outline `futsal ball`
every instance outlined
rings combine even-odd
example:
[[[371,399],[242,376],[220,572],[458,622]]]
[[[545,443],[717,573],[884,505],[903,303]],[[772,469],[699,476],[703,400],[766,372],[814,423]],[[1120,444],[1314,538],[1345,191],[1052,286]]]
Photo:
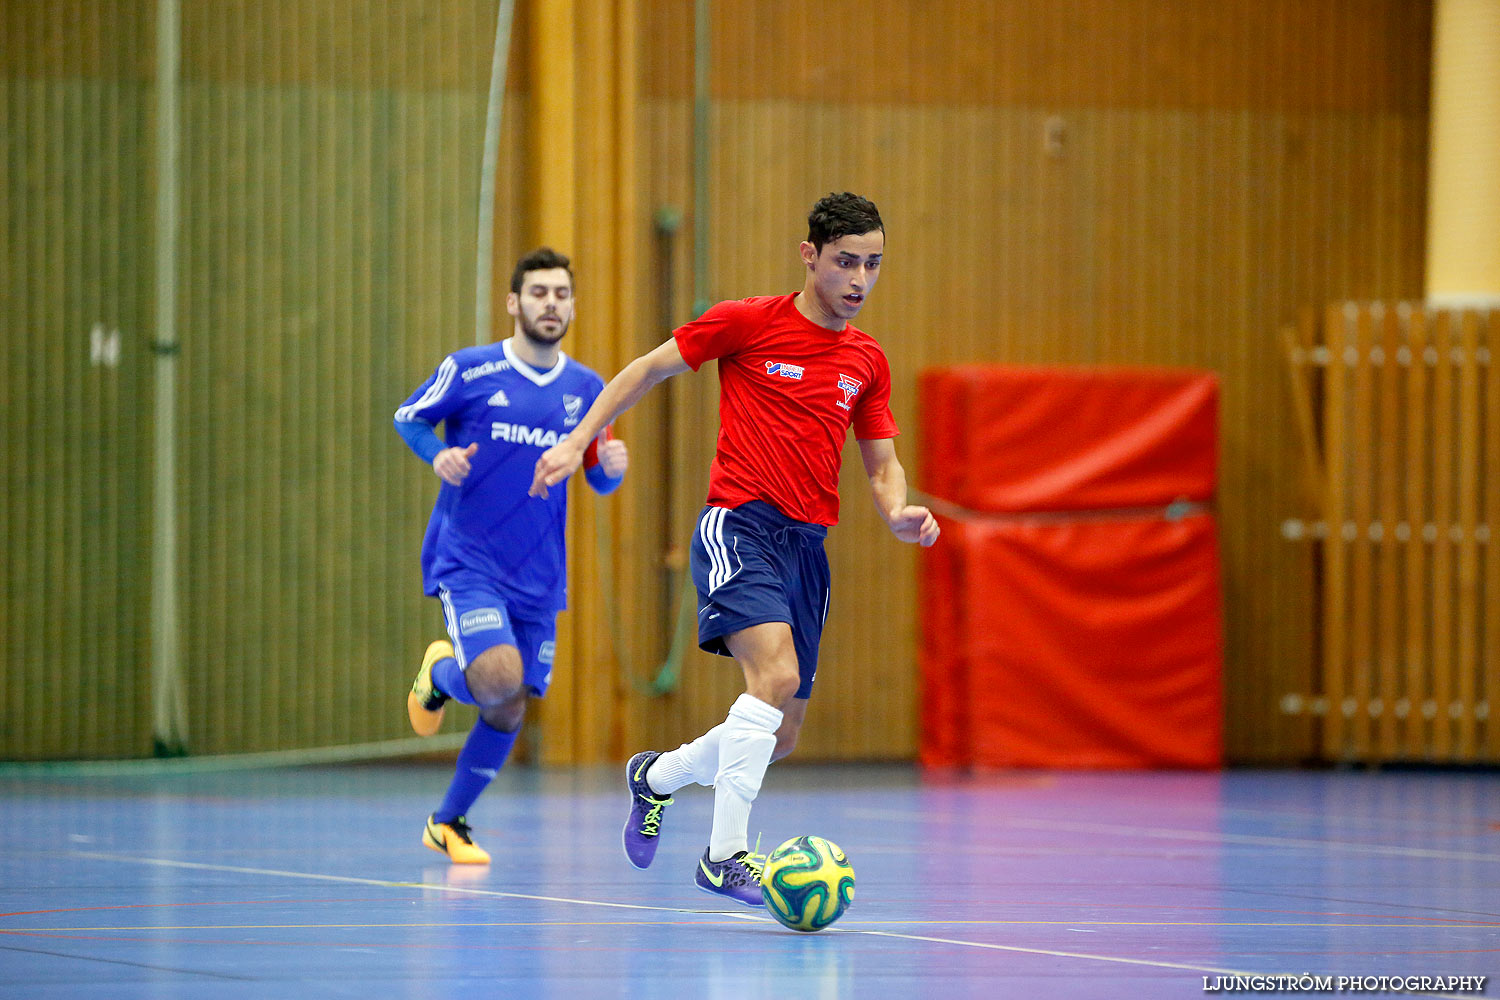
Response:
[[[851,903],[854,895],[855,877],[853,869],[843,851],[829,840],[815,836],[802,836],[786,841],[771,853],[765,866],[762,879],[762,894],[766,908],[781,923],[791,929],[808,932],[822,930],[839,918]]]

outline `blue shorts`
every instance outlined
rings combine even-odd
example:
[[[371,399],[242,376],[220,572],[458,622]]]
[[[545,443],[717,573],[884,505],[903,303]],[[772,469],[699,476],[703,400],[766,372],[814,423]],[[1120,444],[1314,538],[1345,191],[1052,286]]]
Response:
[[[483,575],[457,570],[444,575],[438,582],[438,598],[442,606],[446,627],[461,670],[488,649],[501,644],[517,647],[523,664],[524,682],[535,696],[543,696],[550,683],[555,652],[556,614],[524,618],[512,615],[504,596]]]
[[[724,636],[767,622],[787,622],[791,628],[801,679],[795,698],[809,698],[815,677],[820,639],[828,611],[831,578],[823,545],[827,528],[791,519],[766,502],[752,501],[734,509],[706,506],[701,513],[691,547],[691,571],[698,594],[699,647],[710,653],[729,656]]]

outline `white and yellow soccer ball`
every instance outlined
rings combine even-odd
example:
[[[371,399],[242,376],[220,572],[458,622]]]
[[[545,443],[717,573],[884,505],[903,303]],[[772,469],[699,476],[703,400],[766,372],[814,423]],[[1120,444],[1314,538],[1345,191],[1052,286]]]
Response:
[[[854,870],[844,852],[834,843],[818,836],[802,836],[786,841],[770,854],[763,871],[762,893],[766,908],[780,922],[791,929],[809,932],[821,930],[836,921],[853,901],[855,882]]]

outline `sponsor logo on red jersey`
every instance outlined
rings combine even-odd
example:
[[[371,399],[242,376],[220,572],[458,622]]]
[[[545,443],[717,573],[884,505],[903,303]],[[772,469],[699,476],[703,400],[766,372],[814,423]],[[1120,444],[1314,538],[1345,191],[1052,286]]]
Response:
[[[765,366],[768,375],[779,375],[786,378],[797,380],[802,379],[805,369],[801,366],[778,362],[766,361]]]

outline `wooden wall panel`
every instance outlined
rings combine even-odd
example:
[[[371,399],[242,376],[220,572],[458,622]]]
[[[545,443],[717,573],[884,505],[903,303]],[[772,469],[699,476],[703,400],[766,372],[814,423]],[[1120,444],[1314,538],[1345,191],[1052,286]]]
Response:
[[[1431,8],[1402,0],[1112,0],[895,0],[850,21],[833,5],[754,0],[712,6],[709,299],[791,290],[801,282],[795,250],[812,200],[845,187],[873,196],[889,224],[889,267],[860,321],[891,353],[902,458],[915,469],[915,376],[923,366],[966,361],[1196,365],[1223,378],[1221,523],[1228,636],[1228,752],[1233,761],[1295,761],[1313,753],[1318,736],[1306,717],[1281,713],[1281,696],[1304,689],[1316,648],[1307,610],[1316,600],[1306,548],[1280,539],[1279,520],[1306,512],[1302,459],[1277,331],[1307,306],[1340,299],[1402,299],[1420,293]],[[419,592],[415,552],[436,486],[389,431],[390,410],[472,331],[474,203],[495,4],[486,0],[291,4],[184,4],[183,270],[180,279],[183,566],[192,750],[248,750],[404,735],[397,694],[440,618]],[[76,458],[118,465],[104,493],[54,525],[41,513],[94,486],[61,463],[38,476],[7,451],[5,646],[42,706],[58,703],[39,651],[63,648],[76,680],[111,694],[70,720],[66,749],[17,728],[36,711],[4,702],[9,754],[128,753],[141,746],[144,599],[149,356],[149,91],[154,3],[138,0],[89,5],[17,0],[0,8],[6,414],[22,414],[14,441],[97,434]],[[673,380],[620,422],[637,462],[627,496],[577,507],[578,682],[606,687],[568,705],[571,736],[545,759],[598,760],[691,737],[721,718],[741,685],[732,663],[687,649],[679,689],[665,698],[641,692],[669,649],[680,579],[673,570],[701,502],[717,417],[711,371]],[[615,163],[623,190],[582,175],[578,185],[580,306],[574,353],[606,375],[688,317],[692,298],[692,0],[579,6],[639,16],[639,63],[604,69],[598,39],[579,78],[585,174],[612,142],[639,155],[639,171]],[[803,756],[906,759],[916,746],[914,558],[876,520],[852,445],[846,457],[844,520],[829,542],[837,589]],[[531,3],[518,4],[496,217],[498,277],[538,234],[524,157]],[[124,361],[109,377],[82,362],[76,336],[98,313],[123,329]],[[667,205],[685,213],[667,273],[605,262],[620,248],[664,261],[651,215]],[[90,640],[68,639],[34,589],[39,577],[64,605],[87,610]],[[593,96],[610,76],[640,91],[639,115]],[[95,378],[100,415],[55,404]]]
[[[1274,328],[1295,311],[1304,287],[1359,287],[1373,293],[1384,282],[1418,282],[1417,259],[1393,245],[1394,263],[1353,265],[1359,246],[1418,230],[1422,167],[1407,157],[1406,135],[1384,122],[1372,155],[1406,216],[1376,224],[1349,221],[1382,202],[1363,174],[1351,178],[1338,152],[1351,146],[1353,127],[1338,118],[1254,123],[1243,114],[1083,111],[1068,115],[1064,155],[1053,163],[1040,153],[1046,114],[1022,110],[802,107],[780,102],[718,106],[715,297],[794,288],[799,278],[792,252],[806,205],[827,189],[860,189],[882,204],[890,232],[889,266],[860,324],[881,338],[896,365],[896,416],[911,430],[914,375],[923,365],[968,360],[1067,363],[1183,364],[1215,368],[1225,379],[1221,516],[1229,623],[1230,751],[1235,759],[1298,759],[1308,752],[1306,724],[1280,715],[1275,706],[1309,668],[1309,635],[1301,611],[1310,596],[1309,568],[1277,538],[1277,521],[1296,506],[1297,447],[1287,409]],[[866,671],[859,649],[888,626],[902,651],[878,686],[884,693],[909,691],[913,617],[910,602],[875,606],[862,616],[845,599],[833,613],[822,684],[848,670]],[[1279,216],[1256,192],[1275,189],[1302,168],[1284,153],[1289,130],[1318,150],[1306,214]],[[872,742],[895,757],[909,754],[914,734],[909,714],[896,734],[837,728],[825,746],[811,726],[803,748],[835,755]],[[872,576],[835,559],[841,580],[874,580],[871,590],[910,597],[910,554],[892,552]],[[877,552],[891,544],[878,524],[852,519],[835,532],[831,551]],[[878,156],[814,148],[804,158],[785,137],[844,134],[857,133]],[[846,507],[862,512],[868,502],[856,462],[846,489]],[[1323,245],[1304,264],[1273,249],[1298,240]],[[854,699],[867,719],[880,701]]]
[[[636,493],[637,518],[626,527],[635,539],[636,562],[625,564],[616,580],[627,581],[621,589],[637,595],[637,618],[622,621],[620,671],[624,718],[618,757],[644,746],[670,747],[691,739],[722,720],[744,683],[731,660],[704,654],[696,648],[696,616],[686,622],[675,661],[671,656],[679,634],[681,602],[691,586],[687,571],[687,547],[707,490],[708,469],[718,425],[716,365],[710,363],[699,374],[677,377],[658,387],[622,418],[616,429],[632,448],[631,480],[622,488]],[[638,296],[631,340],[621,344],[624,360],[647,351],[669,337],[671,329],[692,316],[693,286],[691,208],[693,201],[690,172],[682,169],[692,156],[691,107],[680,102],[645,101],[641,108],[641,153],[645,167],[642,188],[645,207],[679,213],[687,222],[673,234],[651,235],[648,276]],[[671,681],[668,693],[656,693],[653,681]]]
[[[441,621],[419,592],[415,555],[434,491],[389,428],[390,412],[448,351],[472,341],[474,218],[493,10],[483,3],[447,8],[438,33],[416,29],[416,9],[369,26],[341,5],[284,12],[258,5],[228,5],[208,19],[201,6],[185,11],[183,242],[179,323],[183,339],[181,404],[184,616],[191,751],[214,752],[281,748],[404,736],[395,692]],[[444,70],[444,51],[484,52],[484,74],[456,80]],[[498,255],[508,255],[516,185],[502,183]],[[292,71],[309,58],[328,58],[324,79]],[[502,172],[511,177],[516,169],[512,143],[502,149]]]
[[[1384,110],[1426,115],[1426,62],[1418,57],[1432,33],[1429,3],[1392,0],[1230,2],[1207,4],[1192,0],[892,0],[858,18],[839,5],[782,0],[756,0],[732,6],[714,4],[714,96],[718,98],[779,99],[909,104],[1084,105],[1099,107],[1237,108],[1292,113]],[[666,98],[691,94],[693,0],[648,0],[648,34],[664,57],[647,62],[647,93]]]
[[[327,0],[270,4],[257,0],[217,0],[210,4],[183,4],[183,72],[186,77],[209,82],[326,86],[364,89],[488,91],[496,4],[469,0],[440,0],[393,4],[372,0]],[[511,59],[508,92],[524,90],[525,59]]]
[[[188,435],[184,456],[186,623],[194,752],[223,752],[355,742],[405,735],[398,694],[427,640],[441,633],[438,610],[421,595],[415,554],[437,484],[393,434],[389,415],[447,353],[472,342],[478,167],[487,82],[468,74],[455,89],[438,56],[446,41],[493,37],[493,11],[478,3],[434,34],[389,15],[361,25],[357,12],[330,9],[309,24],[279,20],[259,7],[233,5],[190,31],[196,75],[185,83],[184,248],[184,390],[179,417]],[[497,257],[513,261],[515,185],[501,183]],[[327,81],[289,69],[310,52],[330,60],[339,77]],[[515,175],[514,142],[502,144],[502,177]],[[523,107],[518,96],[505,109],[511,130]]]
[[[0,499],[0,744],[0,757],[22,759],[138,755],[151,751],[150,713],[144,640],[149,588],[139,569],[147,558],[149,514],[150,310],[149,188],[143,150],[149,92],[134,73],[129,53],[148,28],[137,3],[99,3],[84,22],[80,5],[0,5],[0,358],[0,408],[5,418],[4,487]]]
[[[831,8],[762,0],[716,20],[713,75],[711,299],[788,290],[800,283],[794,253],[808,205],[826,191],[850,188],[875,198],[888,222],[888,267],[859,324],[881,339],[894,363],[896,417],[912,432],[915,373],[927,365],[971,361],[1193,365],[1213,369],[1223,378],[1221,520],[1227,622],[1227,750],[1232,761],[1297,761],[1315,753],[1309,720],[1280,712],[1282,696],[1302,689],[1313,667],[1313,576],[1306,549],[1280,539],[1279,520],[1306,512],[1301,457],[1276,330],[1306,306],[1334,299],[1408,296],[1420,292],[1430,17],[1426,3],[892,3],[858,24],[835,24]],[[822,756],[910,756],[915,747],[913,554],[882,536],[851,449],[845,479],[845,521],[832,535],[836,590],[817,703],[800,752]],[[663,133],[690,123],[691,3],[650,4],[647,90],[653,101],[653,199],[690,198],[686,145]],[[908,437],[897,444],[909,468],[916,466]],[[1049,129],[1062,140],[1055,156],[1044,149]]]
[[[649,237],[638,199],[638,85],[636,4],[617,0],[563,0],[533,13],[551,21],[551,37],[537,50],[560,55],[532,61],[540,72],[532,84],[532,92],[554,91],[526,131],[529,169],[548,183],[529,194],[537,204],[531,240],[557,245],[573,256],[579,292],[577,321],[564,347],[569,354],[608,378],[634,355],[631,342]],[[578,478],[570,484],[568,542],[570,550],[569,609],[558,618],[558,666],[546,699],[532,704],[530,741],[544,763],[613,760],[623,751],[628,716],[625,665],[631,661],[626,647],[646,609],[636,589],[620,586],[640,559],[638,490],[649,475],[638,469],[629,476],[630,486],[600,499]],[[622,426],[616,429],[633,449],[643,441]],[[654,466],[647,450],[644,468]]]

